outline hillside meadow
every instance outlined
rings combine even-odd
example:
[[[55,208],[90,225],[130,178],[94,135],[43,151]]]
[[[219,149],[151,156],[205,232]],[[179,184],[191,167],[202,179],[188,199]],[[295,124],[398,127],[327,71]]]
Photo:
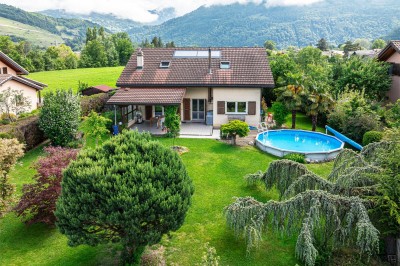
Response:
[[[47,84],[49,86],[43,90],[44,94],[49,91],[53,91],[57,89],[67,89],[72,88],[73,91],[76,92],[78,88],[78,81],[86,83],[90,86],[100,85],[104,84],[115,88],[117,80],[121,73],[124,67],[122,66],[117,67],[91,68],[85,68],[65,70],[51,71],[38,72],[29,74],[28,78]]]

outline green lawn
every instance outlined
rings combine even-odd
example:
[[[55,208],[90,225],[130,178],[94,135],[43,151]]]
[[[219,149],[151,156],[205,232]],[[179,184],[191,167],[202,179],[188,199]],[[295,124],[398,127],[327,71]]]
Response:
[[[78,81],[86,83],[90,86],[99,85],[104,84],[112,87],[116,86],[117,79],[118,79],[124,67],[121,66],[117,67],[93,68],[87,68],[67,70],[49,71],[32,73],[27,77],[49,85],[44,89],[43,93],[46,93],[46,91],[52,91],[58,89],[67,89],[71,88],[75,91],[77,91],[78,85]]]
[[[263,201],[277,197],[276,192],[265,192],[262,186],[255,188],[247,188],[242,176],[260,169],[265,170],[274,157],[263,153],[253,147],[233,147],[215,140],[187,139],[177,139],[175,144],[188,147],[191,151],[181,156],[195,185],[195,192],[192,205],[182,228],[171,234],[171,238],[165,237],[161,243],[165,248],[165,254],[168,264],[175,263],[179,265],[191,265],[200,262],[205,243],[208,242],[215,247],[223,265],[293,265],[297,262],[294,256],[294,250],[295,238],[281,237],[274,233],[268,233],[259,250],[246,257],[246,250],[244,240],[235,238],[231,230],[226,227],[222,209],[232,202],[234,196],[251,196]],[[43,225],[25,226],[14,214],[9,214],[0,221],[0,265],[67,265],[107,265],[115,263],[115,258],[109,245],[96,247],[83,246],[72,248],[67,246],[67,239],[53,228],[49,228]],[[11,174],[13,182],[16,183],[19,192],[23,183],[30,182],[35,171],[30,167],[42,152],[42,147],[38,147],[26,154]],[[327,175],[332,167],[332,162],[327,164],[309,165],[310,169],[322,175]],[[172,140],[162,138],[158,140],[168,146],[172,145]]]

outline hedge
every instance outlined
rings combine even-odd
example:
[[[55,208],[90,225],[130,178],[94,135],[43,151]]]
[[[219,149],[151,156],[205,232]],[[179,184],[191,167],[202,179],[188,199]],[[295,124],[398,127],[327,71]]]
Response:
[[[108,99],[109,99],[109,95],[106,93],[100,93],[102,94],[97,94],[89,96],[82,96],[81,98],[81,102],[82,116],[88,116],[92,110],[98,113],[102,112],[105,106]]]
[[[39,129],[39,120],[38,116],[31,116],[26,118],[22,119],[10,124],[0,126],[0,136],[5,137],[13,137],[17,138],[20,142],[25,144],[25,150],[27,151],[35,147],[41,143],[46,140],[43,131]]]

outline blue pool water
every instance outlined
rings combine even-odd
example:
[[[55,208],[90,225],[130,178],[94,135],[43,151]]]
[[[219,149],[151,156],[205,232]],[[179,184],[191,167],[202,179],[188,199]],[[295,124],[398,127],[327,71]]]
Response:
[[[261,133],[257,136],[257,140],[264,146],[271,147],[286,151],[301,153],[327,152],[343,148],[344,143],[335,137],[320,133],[315,132],[311,132],[299,130],[274,130]]]

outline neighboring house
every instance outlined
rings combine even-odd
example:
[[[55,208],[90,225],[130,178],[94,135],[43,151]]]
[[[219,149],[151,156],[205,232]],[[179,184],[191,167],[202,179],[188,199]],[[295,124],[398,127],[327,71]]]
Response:
[[[356,55],[362,57],[376,58],[379,53],[380,53],[381,49],[374,49],[370,50],[359,50],[352,52],[352,55]],[[351,53],[350,51],[349,53]]]
[[[151,48],[147,49],[139,49],[131,58],[117,82],[117,86],[121,88],[109,99],[108,104],[122,106],[123,121],[129,125],[135,123],[136,112],[140,112],[143,118],[151,121],[153,118],[164,114],[164,107],[168,105],[178,105],[182,122],[194,122],[210,124],[217,128],[233,119],[240,119],[251,125],[257,125],[261,119],[260,113],[261,93],[263,88],[274,88],[274,83],[265,48]]]
[[[392,77],[392,85],[387,95],[390,102],[394,102],[400,99],[400,40],[396,40],[394,41],[390,41],[388,45],[379,53],[378,58],[380,61],[384,61],[392,64],[390,71]]]
[[[0,93],[10,88],[14,90],[22,91],[24,96],[30,100],[31,104],[29,111],[36,109],[41,104],[41,100],[40,91],[48,85],[27,78],[22,75],[29,75],[28,71],[27,71],[5,54],[0,51]]]
[[[98,85],[96,86],[92,86],[85,89],[81,91],[82,95],[87,96],[88,96],[101,93],[109,93],[117,89],[110,87],[106,85]]]

